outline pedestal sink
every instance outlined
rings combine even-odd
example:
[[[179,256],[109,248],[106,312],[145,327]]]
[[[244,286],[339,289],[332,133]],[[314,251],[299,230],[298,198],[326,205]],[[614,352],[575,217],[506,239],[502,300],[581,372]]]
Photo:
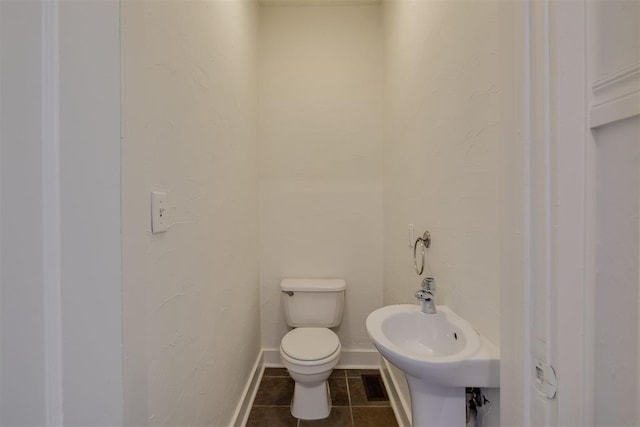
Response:
[[[368,334],[381,354],[391,363],[405,372],[410,389],[412,408],[412,427],[443,427],[447,426],[464,427],[466,423],[465,387],[499,387],[499,352],[497,347],[478,334],[469,323],[456,314],[448,307],[443,305],[437,306],[437,314],[426,314],[421,312],[419,306],[406,304],[385,306],[371,313],[366,320]]]

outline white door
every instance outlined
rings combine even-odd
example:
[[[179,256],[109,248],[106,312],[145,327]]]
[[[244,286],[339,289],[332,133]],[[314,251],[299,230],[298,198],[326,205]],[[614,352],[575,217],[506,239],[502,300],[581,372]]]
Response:
[[[0,425],[74,426],[121,425],[123,419],[120,202],[120,48],[119,5],[118,1],[86,2],[0,0]]]
[[[640,65],[640,0],[553,0],[506,3],[502,25],[513,38],[504,43],[513,51],[513,64],[505,63],[502,67],[513,74],[505,100],[506,153],[511,167],[506,220],[502,270],[501,334],[502,420],[503,425],[614,426],[640,425]],[[558,392],[550,399],[537,391],[534,365],[538,362],[551,365],[557,374]]]
[[[587,323],[593,354],[587,375],[592,375],[592,419],[595,425],[631,426],[640,424],[639,362],[640,328],[639,278],[640,236],[640,1],[595,1],[588,7],[588,72],[590,144],[592,152],[592,185],[591,190],[594,212],[592,248],[595,268],[589,309],[592,313],[592,322]]]
[[[640,82],[640,2],[636,0],[597,0],[584,2],[557,2],[551,6],[550,41],[550,129],[553,166],[550,173],[553,239],[550,249],[552,263],[550,278],[553,290],[550,295],[550,361],[557,369],[559,387],[557,397],[550,402],[548,423],[554,425],[640,426],[639,360],[640,330]]]

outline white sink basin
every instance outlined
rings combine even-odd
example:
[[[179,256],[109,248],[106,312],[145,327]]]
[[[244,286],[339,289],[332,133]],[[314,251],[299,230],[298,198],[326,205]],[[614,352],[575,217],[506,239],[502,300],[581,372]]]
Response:
[[[465,387],[499,387],[499,352],[497,347],[479,335],[468,322],[457,315],[448,306],[437,306],[437,314],[425,314],[420,311],[420,305],[387,305],[368,315],[366,324],[369,335],[380,352],[388,361],[406,373],[411,393],[413,424],[417,426],[444,426],[465,425],[465,404],[464,399]]]
[[[480,337],[476,331],[463,319],[457,315],[447,306],[437,306],[438,314],[426,314],[421,312],[419,306],[406,304],[385,306],[371,313],[366,322],[368,332],[375,345],[387,360],[408,374],[444,386],[471,387],[499,387],[499,355],[496,347]]]

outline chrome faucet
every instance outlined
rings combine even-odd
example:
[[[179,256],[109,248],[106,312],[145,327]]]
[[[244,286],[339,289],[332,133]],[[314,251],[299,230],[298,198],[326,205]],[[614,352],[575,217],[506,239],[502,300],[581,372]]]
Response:
[[[422,289],[416,292],[415,297],[420,301],[421,305],[421,312],[428,314],[436,314],[437,312],[435,302],[435,279],[432,277],[425,277],[422,283]]]

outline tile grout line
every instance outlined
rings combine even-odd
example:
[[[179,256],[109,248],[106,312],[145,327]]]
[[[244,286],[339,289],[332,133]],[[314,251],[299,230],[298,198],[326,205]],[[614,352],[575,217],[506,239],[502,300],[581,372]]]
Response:
[[[257,405],[252,405],[252,407],[268,407],[285,408],[290,407],[290,405],[267,405],[255,404]]]
[[[348,378],[347,371],[345,371],[345,382],[347,390],[348,399],[349,403],[349,410],[351,422],[351,426],[355,426],[355,423],[353,414],[352,403],[351,398]]]
[[[367,402],[370,404],[354,405],[353,397],[351,395],[350,379],[354,379],[354,392],[359,389],[357,381],[358,377],[362,382],[362,372],[358,375],[354,375],[347,370],[344,370],[344,376],[340,375],[333,377],[336,381],[343,380],[345,385],[348,399],[349,417],[351,423],[350,426],[355,427],[355,419],[354,408],[368,409],[381,408],[390,408],[389,404],[385,404],[381,402]],[[259,405],[253,404],[252,409],[257,407],[268,408],[286,408],[291,407],[286,405]],[[275,379],[291,378],[287,376],[263,376],[263,380],[268,379]],[[300,419],[295,419],[295,427],[301,427],[304,425]],[[332,404],[332,407],[338,408],[339,407]]]

